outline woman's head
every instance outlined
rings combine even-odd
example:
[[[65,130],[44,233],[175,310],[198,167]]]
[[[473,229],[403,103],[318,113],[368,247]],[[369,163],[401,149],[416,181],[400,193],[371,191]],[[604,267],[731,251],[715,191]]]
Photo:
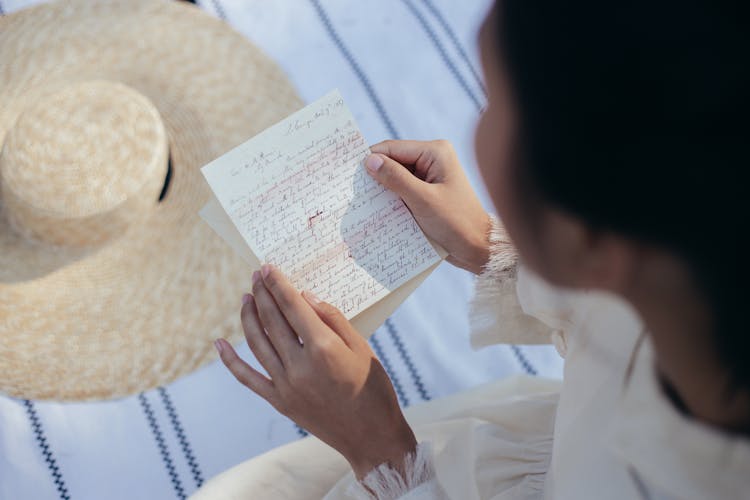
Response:
[[[747,247],[748,211],[744,203],[744,170],[748,165],[748,133],[750,77],[746,8],[727,2],[575,2],[500,0],[486,21],[479,38],[490,102],[476,133],[477,156],[489,191],[524,260],[547,279],[565,286],[602,288],[621,293],[643,269],[644,262],[672,262],[685,268],[688,280],[709,306],[716,349],[739,385],[750,388],[750,337],[743,335],[744,321],[740,316],[748,274],[739,258]]]

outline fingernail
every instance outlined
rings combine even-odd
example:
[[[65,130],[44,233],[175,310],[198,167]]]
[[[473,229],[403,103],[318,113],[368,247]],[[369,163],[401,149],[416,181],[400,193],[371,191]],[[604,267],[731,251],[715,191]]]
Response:
[[[214,341],[214,345],[219,354],[220,355],[221,355],[223,351],[223,347],[219,339],[217,339]]]
[[[320,303],[320,299],[312,292],[306,290],[304,293],[306,298],[307,298],[315,304],[316,304]]]
[[[267,264],[264,264],[261,268],[261,273],[264,279],[265,278],[266,278],[270,272],[271,268],[271,265]]]
[[[372,154],[367,157],[365,164],[366,168],[374,172],[378,170],[383,165],[384,161],[381,155]]]
[[[254,271],[252,277],[252,283],[255,284],[258,280],[260,278],[260,274],[259,271]]]
[[[248,294],[244,294],[242,297],[242,304],[244,305],[248,303],[250,300],[251,296],[248,292]]]

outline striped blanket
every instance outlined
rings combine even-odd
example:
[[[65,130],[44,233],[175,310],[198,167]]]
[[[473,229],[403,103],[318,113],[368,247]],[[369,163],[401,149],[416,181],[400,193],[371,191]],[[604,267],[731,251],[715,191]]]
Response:
[[[206,11],[225,20],[278,61],[306,101],[314,100],[333,88],[339,87],[369,143],[389,138],[431,139],[442,138],[451,140],[484,204],[491,208],[473,159],[473,128],[486,99],[476,52],[476,30],[491,2],[487,0],[381,0],[373,3],[336,0],[206,0],[197,3]],[[218,361],[169,385],[117,401],[62,404],[0,397],[0,499],[116,499],[185,498],[207,479],[241,461],[308,434],[237,383]],[[551,346],[496,346],[473,352],[468,343],[468,304],[474,279],[467,273],[443,263],[371,338],[371,344],[391,378],[402,406],[409,406],[518,372],[560,377],[563,364]],[[0,0],[0,15],[38,2],[25,0]],[[239,353],[251,359],[246,345]]]

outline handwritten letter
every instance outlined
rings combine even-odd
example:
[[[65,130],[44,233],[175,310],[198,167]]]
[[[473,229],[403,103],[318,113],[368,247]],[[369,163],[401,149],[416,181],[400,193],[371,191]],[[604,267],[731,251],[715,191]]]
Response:
[[[400,198],[375,182],[366,172],[362,163],[369,153],[366,143],[338,91],[333,91],[204,167],[202,171],[220,203],[252,250],[261,261],[273,263],[281,269],[298,289],[310,291],[339,308],[350,319],[439,260],[439,256],[427,239]]]

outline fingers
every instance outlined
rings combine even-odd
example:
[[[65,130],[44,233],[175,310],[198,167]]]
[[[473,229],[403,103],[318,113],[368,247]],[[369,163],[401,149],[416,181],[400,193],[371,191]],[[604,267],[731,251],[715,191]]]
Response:
[[[330,304],[321,301],[311,292],[303,290],[302,295],[307,301],[321,320],[336,333],[340,336],[345,343],[352,349],[359,344],[358,340],[363,340],[349,322],[339,309]]]
[[[253,276],[253,296],[255,305],[254,309],[257,313],[258,325],[268,333],[267,337],[270,341],[285,367],[289,367],[295,356],[301,348],[297,335],[288,322],[276,301],[260,276],[260,272],[256,271]]]
[[[403,165],[395,160],[383,154],[376,153],[367,157],[365,161],[365,166],[368,172],[375,180],[386,188],[392,191],[401,197],[409,206],[423,202],[429,185],[417,177],[408,169]]]
[[[424,153],[430,143],[426,141],[406,140],[385,140],[370,147],[371,152],[383,154],[399,162],[412,165],[417,163],[418,160]]]
[[[252,352],[271,377],[275,379],[283,375],[284,369],[278,354],[265,332],[259,319],[257,309],[252,297],[248,297],[248,302],[243,305],[241,312],[241,320],[246,340]]]
[[[215,346],[223,363],[238,381],[254,392],[270,402],[274,399],[274,386],[272,381],[243,361],[237,354],[231,345],[225,339],[216,339]]]
[[[450,142],[445,140],[424,141],[404,140],[387,140],[374,145],[370,149],[372,153],[382,154],[406,166],[413,166],[414,175],[428,183],[435,183],[442,182],[449,169],[458,162],[455,152]]]
[[[294,332],[306,343],[313,342],[326,333],[326,329],[320,319],[307,302],[301,296],[297,290],[280,270],[266,263],[261,269],[263,283],[277,305],[277,309]],[[264,307],[258,304],[262,315]],[[266,320],[261,316],[264,326]]]

